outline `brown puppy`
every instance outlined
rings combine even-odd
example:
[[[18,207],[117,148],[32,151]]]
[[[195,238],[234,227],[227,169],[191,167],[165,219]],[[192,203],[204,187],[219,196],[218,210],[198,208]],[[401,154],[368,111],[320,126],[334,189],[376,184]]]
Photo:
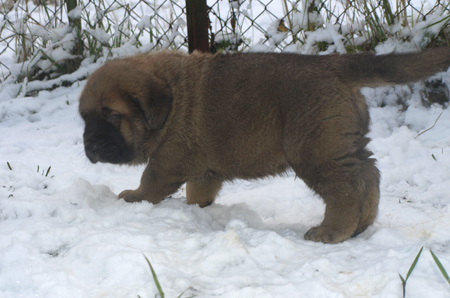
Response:
[[[86,124],[84,138],[86,154],[93,164],[97,161],[121,164],[147,164],[138,189],[124,191],[118,195],[129,202],[145,200],[156,204],[177,190],[183,183],[187,182],[187,202],[203,207],[212,203],[224,181],[235,179],[253,179],[282,173],[290,168],[312,189],[323,198],[326,204],[325,217],[320,226],[311,229],[305,234],[305,239],[330,243],[340,242],[365,230],[376,218],[379,196],[379,173],[366,146],[369,141],[365,136],[369,128],[368,109],[359,89],[364,86],[372,87],[389,84],[402,84],[423,79],[450,66],[450,48],[441,48],[420,53],[376,56],[369,54],[318,56],[258,53],[219,55],[195,53],[189,56],[168,52],[141,55],[109,62],[90,76],[80,98],[80,113]]]

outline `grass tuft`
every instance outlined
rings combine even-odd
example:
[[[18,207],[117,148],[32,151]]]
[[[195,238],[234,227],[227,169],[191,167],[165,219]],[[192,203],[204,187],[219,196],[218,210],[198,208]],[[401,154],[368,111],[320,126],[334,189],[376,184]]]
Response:
[[[48,171],[42,170],[42,176],[48,177],[49,174],[51,169],[51,166],[48,166],[50,167],[46,170]],[[40,171],[40,168],[38,164],[37,169],[37,173],[41,172]],[[54,176],[51,176],[52,179]]]
[[[412,273],[417,264],[418,261],[423,250],[423,247],[422,247],[411,265],[405,279],[399,272],[399,276],[401,280],[403,289],[403,298],[405,298],[406,294],[406,284],[409,277]],[[432,250],[430,250],[430,252],[435,262],[446,281],[450,284],[450,278],[448,274],[440,261],[437,256],[436,256]]]
[[[399,272],[399,276],[402,282],[403,292],[403,298],[405,298],[406,290],[406,284],[409,277],[413,271],[416,266],[417,263],[423,250],[423,247],[422,247],[414,260],[407,273],[406,278],[403,278],[402,275],[401,276]]]

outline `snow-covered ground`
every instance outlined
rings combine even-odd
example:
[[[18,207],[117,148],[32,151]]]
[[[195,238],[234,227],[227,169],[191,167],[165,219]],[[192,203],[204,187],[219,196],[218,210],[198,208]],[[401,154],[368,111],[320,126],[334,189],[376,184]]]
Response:
[[[117,199],[118,192],[138,187],[143,168],[90,163],[85,156],[82,139],[83,123],[78,114],[78,97],[86,81],[49,91],[42,91],[35,97],[22,97],[27,91],[50,87],[64,80],[77,80],[101,65],[102,58],[95,65],[87,58],[79,70],[73,74],[47,82],[36,81],[21,85],[8,82],[0,86],[0,298],[45,297],[83,298],[100,297],[155,297],[157,290],[144,255],[151,261],[167,297],[177,297],[187,289],[182,297],[306,297],[342,298],[347,297],[402,297],[402,285],[398,273],[405,277],[415,257],[423,245],[424,250],[406,286],[406,295],[410,298],[450,298],[450,288],[430,255],[430,248],[450,273],[450,111],[438,106],[424,107],[421,102],[420,84],[362,90],[370,107],[372,126],[370,147],[375,154],[382,176],[379,214],[375,224],[362,234],[343,243],[332,245],[306,241],[302,238],[307,230],[321,222],[325,205],[292,173],[285,176],[254,181],[236,181],[225,185],[214,204],[204,209],[186,204],[184,188],[157,206],[146,202],[130,204]],[[415,45],[388,41],[377,48],[378,53],[415,50]],[[339,46],[339,37],[330,27],[310,35],[326,40],[330,38]],[[431,15],[421,27],[412,28],[414,39],[424,40],[425,26],[436,22]],[[3,54],[0,59],[17,75],[23,65],[13,65],[13,56]],[[397,102],[398,98],[408,98],[409,107],[405,112]],[[138,50],[125,44],[119,51],[118,56]],[[450,87],[450,70],[439,76]]]
[[[203,209],[185,204],[185,193],[183,189],[157,206],[146,202],[130,204],[116,198],[123,189],[137,188],[143,168],[90,163],[85,156],[82,142],[83,124],[77,113],[78,97],[85,83],[81,81],[70,87],[40,92],[36,98],[13,98],[11,88],[4,86],[0,92],[0,297],[154,297],[157,291],[144,255],[151,261],[167,297],[176,297],[188,288],[183,297],[394,297],[402,297],[402,286],[398,274],[405,276],[420,248],[426,247],[406,286],[407,297],[450,297],[450,288],[430,255],[430,249],[438,256],[446,269],[450,271],[450,112],[436,105],[428,109],[421,104],[418,86],[371,89],[364,89],[372,118],[371,143],[382,177],[379,215],[374,225],[361,235],[339,244],[332,245],[305,241],[302,236],[311,227],[320,223],[324,212],[324,203],[293,175],[254,181],[237,181],[225,185],[214,205]],[[399,96],[409,96],[409,108],[403,113],[395,102]],[[450,85],[450,70],[441,77]],[[418,136],[420,132],[432,126],[442,112],[434,128]]]

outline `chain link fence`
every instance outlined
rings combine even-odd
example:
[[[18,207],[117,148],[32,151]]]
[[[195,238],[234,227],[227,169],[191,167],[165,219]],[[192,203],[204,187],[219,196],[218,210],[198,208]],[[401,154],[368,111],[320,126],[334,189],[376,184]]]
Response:
[[[352,40],[353,44],[358,43],[355,39],[362,37],[363,41],[378,42],[396,33],[388,26],[401,23],[401,27],[411,27],[418,22],[425,20],[428,16],[437,12],[440,16],[450,15],[450,2],[438,0],[425,5],[418,2],[414,5],[412,1],[400,0],[393,4],[387,0],[357,0],[335,1],[305,0],[301,1],[273,0],[233,1],[225,2],[218,0],[213,3],[209,14],[212,25],[212,43],[226,46],[228,42],[230,50],[240,50],[265,44],[263,49],[277,51],[294,50],[304,45],[309,34],[329,24],[335,25],[338,33]],[[447,17],[443,26],[448,28],[449,18]],[[377,36],[378,40],[370,40]]]
[[[136,1],[114,0],[80,0],[74,9],[68,12],[68,3],[60,0],[28,2],[24,0],[0,0],[0,79],[3,83],[14,73],[16,82],[22,79],[43,79],[74,70],[68,62],[87,57],[100,58],[168,48],[186,50],[188,45],[184,0],[140,0]],[[210,21],[210,42],[212,51],[225,50],[240,51],[249,49],[271,51],[299,50],[303,48],[310,52],[312,45],[316,51],[340,52],[373,49],[373,44],[396,34],[406,40],[409,35],[397,28],[412,28],[419,22],[433,16],[431,25],[439,25],[441,30],[433,35],[448,42],[449,24],[449,0],[438,0],[431,4],[416,6],[410,1],[400,0],[394,5],[387,0],[349,0],[345,2],[325,0],[208,0],[208,13]],[[22,63],[22,78],[10,67]],[[327,38],[320,38],[320,32],[328,32]]]

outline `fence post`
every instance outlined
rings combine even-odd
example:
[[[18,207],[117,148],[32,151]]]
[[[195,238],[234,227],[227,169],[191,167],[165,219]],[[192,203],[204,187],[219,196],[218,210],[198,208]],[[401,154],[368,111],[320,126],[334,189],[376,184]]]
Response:
[[[68,73],[72,73],[80,67],[83,55],[83,46],[84,48],[83,42],[81,38],[82,30],[81,22],[81,18],[77,18],[73,19],[74,18],[69,18],[69,24],[72,29],[72,31],[76,36],[76,41],[71,53],[78,56],[73,59],[67,60],[65,64],[66,70]],[[64,0],[66,4],[68,14],[72,10],[77,7],[77,0]]]
[[[188,39],[188,43],[189,53],[192,53],[195,49],[203,52],[209,52],[208,30],[209,26],[209,20],[207,12],[207,7],[206,0],[186,0],[186,13],[187,17]]]
[[[81,55],[82,57],[83,53],[83,45],[81,41],[81,36],[80,38],[82,28],[81,23],[81,18],[74,19],[70,18],[69,17],[69,22],[70,26],[74,29],[77,35],[77,42],[73,50],[73,54]],[[65,0],[65,1],[67,8],[67,12],[69,12],[75,8],[77,7],[77,0]]]

